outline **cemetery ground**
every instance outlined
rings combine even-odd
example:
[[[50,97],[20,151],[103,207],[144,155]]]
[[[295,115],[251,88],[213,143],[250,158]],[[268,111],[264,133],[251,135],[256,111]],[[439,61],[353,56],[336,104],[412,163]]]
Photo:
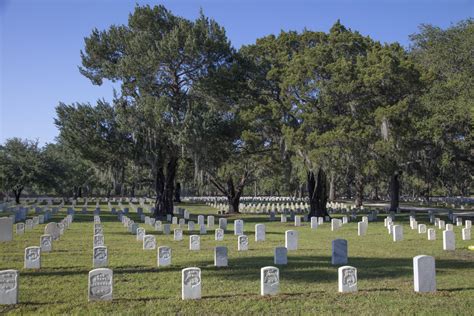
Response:
[[[92,269],[93,223],[93,206],[85,215],[76,209],[74,221],[58,242],[53,242],[53,252],[41,254],[42,266],[39,270],[23,270],[24,247],[37,246],[46,224],[41,224],[22,235],[14,235],[14,241],[0,243],[0,270],[15,269],[19,271],[19,305],[0,305],[0,313],[29,314],[99,314],[118,313],[142,315],[147,314],[314,314],[318,313],[339,314],[471,314],[474,309],[474,252],[466,248],[474,242],[461,240],[461,227],[454,226],[456,241],[456,251],[443,251],[442,231],[436,228],[436,241],[428,241],[425,235],[409,228],[408,213],[397,214],[395,222],[404,224],[404,236],[402,242],[393,242],[385,227],[381,213],[377,222],[369,222],[366,236],[357,236],[357,219],[332,232],[330,223],[326,222],[313,231],[307,221],[297,228],[293,222],[282,223],[278,220],[270,223],[268,215],[241,214],[229,216],[224,241],[214,241],[214,228],[208,228],[206,235],[201,235],[201,251],[189,251],[189,235],[196,234],[183,229],[185,235],[183,241],[173,241],[173,234],[166,235],[141,222],[138,214],[130,213],[129,217],[146,229],[146,233],[156,236],[158,246],[166,245],[172,247],[172,265],[167,267],[157,267],[157,250],[142,250],[142,243],[123,226],[114,214],[103,210],[100,215],[109,256],[109,267],[114,273],[113,302],[87,302],[88,273]],[[274,247],[284,246],[286,229],[299,231],[298,250],[288,252],[288,265],[280,267],[280,293],[272,297],[260,297],[260,268],[273,265]],[[338,293],[338,266],[331,266],[331,241],[341,237],[348,241],[348,264],[357,268],[358,280],[358,293]],[[415,293],[413,289],[413,257],[421,254],[435,256],[437,289],[435,293]],[[202,271],[202,300],[181,300],[181,269],[198,266]],[[244,232],[249,238],[249,251],[237,251],[237,237],[233,233],[234,219],[244,219]],[[219,216],[215,210],[205,205],[191,204],[179,204],[192,213],[192,219],[195,223],[197,214],[215,215],[217,224]],[[229,267],[214,267],[214,250],[216,246],[228,246]],[[257,223],[266,224],[266,242],[255,242],[254,232]],[[431,229],[427,213],[417,214],[418,223],[425,223]],[[61,211],[49,220],[58,222],[67,215],[64,207]]]

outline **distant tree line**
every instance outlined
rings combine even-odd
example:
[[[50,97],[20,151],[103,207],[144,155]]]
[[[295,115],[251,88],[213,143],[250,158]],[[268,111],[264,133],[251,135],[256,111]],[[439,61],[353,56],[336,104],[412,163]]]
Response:
[[[474,112],[474,22],[470,18],[445,29],[423,24],[418,33],[411,36],[411,46],[407,49],[396,43],[381,43],[348,28],[337,21],[327,33],[307,30],[269,35],[237,50],[231,46],[223,27],[203,14],[193,21],[174,15],[163,6],[137,6],[125,25],[113,26],[103,31],[95,29],[85,41],[80,72],[98,86],[105,80],[119,83],[121,88],[110,103],[100,99],[95,105],[80,103],[57,105],[55,123],[60,132],[56,143],[40,147],[34,141],[11,139],[0,147],[0,184],[3,192],[15,195],[17,202],[23,190],[76,197],[94,194],[107,195],[148,195],[156,198],[156,217],[171,213],[173,202],[180,200],[180,192],[197,195],[218,194],[228,198],[230,212],[238,212],[240,197],[245,194],[306,196],[310,199],[311,215],[326,215],[326,201],[340,198],[353,199],[358,207],[366,200],[390,199],[392,211],[398,207],[400,194],[427,198],[435,194],[468,196],[472,187],[474,154],[472,132]]]

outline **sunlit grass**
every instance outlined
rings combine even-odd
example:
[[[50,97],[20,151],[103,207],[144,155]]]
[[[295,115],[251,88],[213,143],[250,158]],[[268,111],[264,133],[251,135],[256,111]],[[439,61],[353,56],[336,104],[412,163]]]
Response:
[[[405,236],[402,242],[394,243],[388,235],[381,216],[378,223],[370,223],[366,237],[357,237],[357,222],[351,222],[336,232],[330,232],[330,223],[325,223],[316,230],[311,230],[308,222],[297,228],[290,223],[269,222],[267,215],[244,215],[228,217],[227,231],[223,242],[214,242],[214,229],[208,229],[208,234],[201,237],[201,251],[189,251],[189,233],[186,226],[184,241],[173,241],[173,235],[163,235],[144,223],[140,224],[150,234],[156,234],[158,245],[172,246],[172,267],[158,268],[156,262],[156,251],[144,251],[140,242],[124,228],[115,216],[103,211],[101,218],[104,226],[105,242],[109,252],[109,266],[114,272],[114,301],[87,303],[87,274],[92,267],[93,216],[91,207],[87,215],[77,212],[73,223],[59,241],[55,242],[53,252],[42,254],[42,267],[39,271],[23,270],[23,252],[25,247],[38,244],[45,225],[39,226],[23,235],[15,235],[13,242],[0,244],[0,269],[16,269],[20,271],[20,304],[12,306],[0,306],[0,313],[80,314],[123,313],[140,315],[157,313],[170,314],[245,314],[249,313],[282,314],[348,313],[353,314],[471,314],[474,309],[474,252],[467,249],[474,241],[461,241],[461,227],[455,227],[457,251],[447,252],[442,250],[442,232],[437,229],[437,241],[428,241],[425,235],[409,228],[407,214],[398,216],[397,221],[403,223]],[[270,298],[262,298],[259,294],[260,267],[273,265],[273,248],[284,245],[284,232],[289,229],[299,230],[299,250],[289,253],[289,265],[280,268],[280,295]],[[331,241],[336,238],[347,238],[349,247],[349,264],[358,268],[358,293],[342,295],[337,292],[337,267],[330,265]],[[412,257],[420,254],[431,255],[436,258],[438,292],[433,294],[418,294],[413,291]],[[202,301],[181,301],[181,269],[196,266],[202,269]],[[250,238],[250,251],[237,252],[237,237],[233,235],[233,219],[242,218],[245,222],[245,232]],[[219,245],[227,246],[229,250],[229,268],[215,268],[213,264],[213,248]],[[218,225],[216,210],[203,205],[186,205],[196,223],[195,214],[214,214]],[[266,242],[254,242],[254,229],[256,223],[266,223]],[[418,222],[428,223],[427,214],[417,217]],[[58,221],[67,214],[61,212],[51,220]],[[140,222],[137,214],[130,214],[136,222]]]

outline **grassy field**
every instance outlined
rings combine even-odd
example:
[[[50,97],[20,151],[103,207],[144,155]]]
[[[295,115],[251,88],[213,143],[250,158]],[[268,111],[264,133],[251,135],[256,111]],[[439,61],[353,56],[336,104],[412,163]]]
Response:
[[[229,223],[224,242],[214,242],[214,229],[209,229],[207,235],[201,237],[201,251],[188,251],[189,244],[188,231],[183,241],[173,241],[173,236],[155,232],[151,226],[141,224],[149,234],[157,235],[158,246],[167,245],[172,247],[172,266],[159,269],[156,264],[156,251],[143,251],[141,243],[122,226],[115,216],[104,213],[101,217],[104,228],[105,242],[109,252],[109,266],[114,272],[114,301],[87,303],[87,274],[92,268],[93,218],[91,208],[87,215],[76,213],[75,220],[59,241],[55,241],[53,252],[42,254],[42,268],[37,271],[23,269],[24,247],[38,245],[45,225],[41,225],[23,235],[14,236],[14,242],[0,243],[0,270],[15,269],[20,270],[20,292],[18,305],[0,306],[0,314],[131,314],[135,315],[152,314],[309,314],[323,313],[328,314],[471,314],[474,309],[474,251],[467,250],[467,245],[474,245],[474,241],[461,241],[461,227],[455,227],[457,251],[442,251],[442,232],[437,229],[437,241],[428,241],[425,234],[420,235],[409,228],[407,215],[400,215],[396,221],[403,222],[405,235],[403,242],[393,243],[384,226],[381,215],[378,223],[369,223],[367,236],[357,237],[357,222],[349,223],[336,232],[330,232],[330,223],[325,223],[316,230],[311,230],[308,223],[296,229],[291,223],[267,222],[268,216],[246,215],[228,218]],[[273,248],[284,245],[284,232],[289,229],[299,230],[299,250],[288,253],[288,265],[280,267],[280,295],[271,298],[259,296],[260,267],[273,265]],[[337,238],[348,239],[349,264],[358,269],[358,292],[349,294],[337,293],[337,267],[330,265],[331,241]],[[413,291],[412,257],[420,254],[431,255],[436,258],[437,284],[438,292],[430,294],[418,294]],[[202,299],[198,301],[181,301],[181,269],[193,266],[202,268]],[[233,234],[233,219],[244,218],[245,232],[250,238],[249,252],[237,252],[237,238]],[[219,244],[229,248],[229,268],[215,268],[213,264],[213,248]],[[266,242],[254,242],[254,226],[258,223],[266,223]],[[195,214],[214,214],[215,210],[203,205],[182,205]],[[52,221],[60,221],[66,213],[56,214]],[[418,222],[428,223],[426,215],[417,217]],[[129,216],[139,223],[136,213]]]

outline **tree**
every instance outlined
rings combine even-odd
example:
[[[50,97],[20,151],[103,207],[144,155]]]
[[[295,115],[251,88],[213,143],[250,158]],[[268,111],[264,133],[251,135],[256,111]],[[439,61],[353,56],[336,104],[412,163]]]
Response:
[[[460,22],[444,30],[431,25],[421,25],[419,33],[411,36],[412,43],[410,52],[422,71],[428,88],[420,98],[424,119],[417,122],[416,159],[412,169],[424,184],[424,194],[427,200],[436,186],[444,188],[443,194],[451,195],[457,192],[462,195],[469,196],[469,190],[474,176],[473,143],[474,99],[474,60],[472,56],[472,48],[474,44],[474,20],[469,19]]]
[[[7,140],[3,146],[0,146],[0,187],[6,192],[10,191],[14,194],[16,203],[20,204],[20,196],[25,188],[32,188],[36,183],[41,181],[42,169],[41,152],[37,141],[24,140],[17,138],[13,138]]]
[[[104,101],[99,100],[96,106],[78,103],[70,105],[60,103],[56,108],[57,117],[55,119],[55,123],[60,132],[59,139],[71,150],[76,154],[80,155],[79,159],[74,159],[70,162],[82,163],[82,159],[92,162],[95,165],[97,173],[100,173],[102,177],[110,181],[109,191],[113,190],[116,195],[122,194],[122,187],[125,180],[125,171],[127,164],[131,158],[131,135],[123,131],[120,125],[117,110],[117,104],[111,105]],[[83,166],[78,166],[79,170]]]
[[[92,163],[83,159],[72,150],[61,143],[55,144],[47,144],[42,151],[42,157],[44,164],[42,179],[40,185],[44,192],[52,191],[64,197],[72,197],[75,199],[82,197],[82,193],[85,188],[93,182],[97,182],[96,177],[96,173]]]
[[[214,21],[207,18],[202,14],[194,22],[174,15],[162,6],[137,6],[129,18],[128,25],[112,26],[106,31],[93,30],[92,34],[85,39],[85,50],[81,52],[82,62],[81,72],[95,84],[101,84],[104,79],[120,82],[123,102],[122,110],[123,120],[128,128],[136,148],[142,149],[141,156],[142,161],[147,163],[152,171],[156,196],[155,217],[172,213],[174,184],[178,161],[186,150],[183,145],[188,136],[188,124],[192,117],[192,92],[201,82],[211,77],[220,69],[226,67],[232,57],[232,50],[225,34],[225,30]]]

